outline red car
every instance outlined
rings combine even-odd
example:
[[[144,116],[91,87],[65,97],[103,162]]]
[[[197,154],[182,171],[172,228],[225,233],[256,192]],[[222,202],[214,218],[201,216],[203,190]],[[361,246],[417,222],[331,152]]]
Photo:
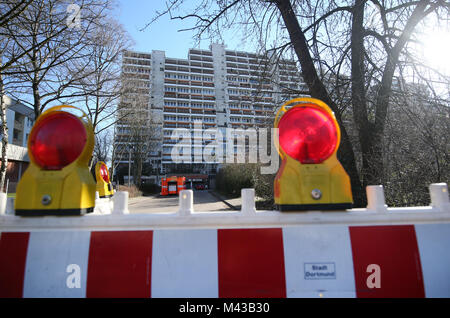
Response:
[[[203,184],[199,184],[195,186],[195,189],[198,190],[204,190],[205,188],[205,186]]]

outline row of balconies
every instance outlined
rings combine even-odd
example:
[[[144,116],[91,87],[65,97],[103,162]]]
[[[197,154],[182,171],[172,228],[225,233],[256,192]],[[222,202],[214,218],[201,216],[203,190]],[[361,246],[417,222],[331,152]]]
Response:
[[[164,114],[164,121],[178,121],[182,120],[189,121],[202,120],[202,116],[206,123],[207,122],[214,122],[215,118],[215,112],[214,114],[210,114],[206,113],[204,117],[202,113],[200,117],[198,114],[192,113],[170,113],[165,111]],[[176,115],[176,114],[178,114],[178,120]],[[201,118],[199,120],[198,116],[199,117]]]
[[[164,114],[176,114],[191,115],[202,114],[200,115],[208,116],[208,118],[210,118],[209,116],[215,117],[216,115],[216,111],[214,110],[203,110],[203,112],[202,113],[188,112],[187,111],[189,111],[189,109],[187,109],[186,108],[186,112],[182,112],[181,111],[175,112],[175,110],[171,111],[166,111],[168,110],[164,109]],[[193,109],[192,111],[194,111]]]
[[[247,58],[256,59],[267,60],[267,58],[261,55],[256,55],[258,54],[244,52],[234,51],[225,51],[226,57],[234,56]]]
[[[300,80],[300,78],[294,76],[292,77],[280,77],[279,80],[281,82],[287,82],[289,83],[293,82],[298,83]]]
[[[165,68],[165,70],[181,72],[189,73],[208,74],[214,74],[214,71],[211,69],[203,69],[184,67],[178,66],[166,65]]]
[[[263,76],[265,74],[272,74],[272,72],[268,69],[265,68],[249,67],[240,66],[240,65],[237,66],[233,64],[227,63],[227,68],[236,71],[249,71],[249,70],[253,73],[251,74],[255,74],[259,76]]]
[[[212,114],[209,112],[215,112],[215,107],[209,107],[203,106],[205,107],[197,106],[186,106],[182,105],[178,106],[169,106],[165,105],[164,107],[164,111],[168,111],[175,112],[178,110],[178,112],[182,112],[187,113],[191,110],[192,111],[197,111],[201,112],[203,111],[208,114]]]
[[[143,65],[150,66],[151,64],[150,60],[144,60],[129,58],[124,58],[123,60],[123,64],[136,65]]]
[[[198,95],[192,94],[194,95],[188,94],[183,94],[171,92],[165,92],[164,97],[167,98],[185,99],[188,100],[207,100],[212,101],[216,99],[215,96],[209,95]]]
[[[189,61],[185,60],[181,60],[173,59],[166,58],[165,61],[166,64],[184,65],[190,66],[189,65]]]
[[[190,108],[197,109],[213,109],[215,108],[214,104],[197,104],[193,103],[189,104],[177,104],[179,105],[174,104],[170,104],[169,105],[170,101],[165,101],[165,105],[164,106],[169,108],[183,108],[192,109]]]
[[[252,92],[264,90],[265,91],[272,91],[274,90],[272,86],[270,85],[260,85],[250,84],[246,84],[240,83],[242,84],[229,83],[228,81],[228,87],[231,88],[243,88]]]
[[[273,102],[273,98],[271,97],[262,97],[243,95],[229,95],[228,98],[229,100],[240,101],[248,101],[266,103],[271,103]]]
[[[211,111],[207,110],[200,109],[182,108],[173,108],[165,107],[164,109],[164,113],[177,114],[194,114],[211,116],[215,116],[216,115],[209,112]]]
[[[126,79],[129,80],[142,80],[149,81],[150,79],[150,74],[135,73],[127,72],[124,71],[123,74],[126,74]]]
[[[123,54],[124,57],[136,58],[143,59],[151,59],[151,54],[145,53],[141,53],[130,51],[124,51]]]
[[[241,63],[250,64],[258,64],[256,65],[270,64],[270,63],[269,59],[261,55],[258,56],[254,54],[249,53],[245,54],[246,53],[240,53],[236,54],[233,52],[228,52],[227,50],[226,57],[226,61]],[[295,61],[287,60],[283,60],[278,62],[278,66],[280,69],[287,70],[297,70],[296,67],[296,63]],[[240,57],[244,57],[244,59],[242,58],[238,58]],[[239,57],[234,57],[232,56],[237,56]],[[245,58],[248,57],[248,59]]]
[[[243,109],[241,110],[273,110],[274,105],[269,106],[260,104],[249,104],[245,103],[245,104],[238,105],[240,104],[229,104],[228,107],[230,109],[239,110]]]
[[[163,122],[164,128],[166,124],[172,124],[179,123],[183,124],[190,123],[194,123],[201,122],[202,126],[203,124],[208,125],[214,125],[217,123],[214,121],[204,121],[197,118],[198,119],[191,118],[189,119],[180,118],[176,119],[164,119],[164,124]]]
[[[208,56],[212,56],[212,52],[210,51],[198,50],[194,49],[190,49],[189,52],[189,54],[203,55]]]
[[[296,70],[294,71],[279,71],[278,74],[280,74],[282,76],[296,76],[298,75],[298,71]]]
[[[202,136],[200,136],[197,138],[191,136],[191,141],[185,142],[184,142],[181,140],[174,140],[169,138],[171,137],[165,137],[163,143],[163,147],[168,148],[176,144],[180,145],[187,144],[185,145],[191,144],[196,147],[200,147],[199,146],[203,147],[209,144],[211,142],[209,141],[203,141],[202,138],[203,140]]]
[[[229,81],[227,83],[229,87],[236,87],[247,88],[263,90],[269,90],[269,91],[273,90],[273,89],[272,85],[264,84],[256,84],[240,83],[236,83]]]
[[[270,68],[261,67],[255,66],[249,65],[251,66],[246,65],[242,65],[238,64],[238,65],[230,63],[227,63],[226,66],[228,68],[239,71],[246,71],[250,70],[251,71],[255,74],[259,74],[257,75],[262,76],[265,74],[271,74],[272,72]]]
[[[269,62],[266,58],[265,60],[261,59],[258,60],[258,59],[251,58],[247,60],[248,59],[236,58],[228,56],[226,58],[226,62],[229,62],[250,65],[248,66],[255,67],[260,67],[263,65],[268,65]]]
[[[246,110],[248,111],[242,110],[243,111],[230,110],[230,116],[234,116],[233,115],[241,117],[247,117],[245,116],[254,117],[264,117],[271,116],[273,115],[273,111],[263,110]]]
[[[209,87],[214,87],[214,83],[210,82],[193,81],[181,80],[180,80],[165,78],[164,82],[167,84],[171,84],[182,85],[190,86]]]
[[[198,139],[202,140],[203,136],[203,132],[202,130],[194,129],[188,133],[190,133],[191,140],[192,139],[198,140]],[[171,139],[172,133],[171,131],[167,130],[164,131],[164,137],[163,135],[164,142],[167,142],[176,143],[176,140],[175,142],[171,142],[174,140]],[[217,134],[219,130],[218,128],[216,129],[211,131],[211,138],[213,138],[215,137],[214,133]],[[224,140],[226,139],[225,135],[224,137],[223,135]]]
[[[193,61],[182,60],[166,59],[165,62],[166,66],[169,64],[173,65],[192,66],[208,68],[213,68],[213,64],[209,63],[201,63]],[[209,62],[212,62],[212,58],[211,61]]]
[[[247,66],[252,69],[257,69],[266,68],[271,65],[268,60],[262,60],[250,59],[248,60],[239,58],[229,57],[227,55],[226,60],[228,62],[240,63],[236,65],[238,68],[244,65],[241,64],[245,64],[245,66]],[[276,66],[280,71],[281,72],[294,72],[298,73],[298,70],[296,66],[295,62],[281,62],[285,64],[279,64]],[[227,63],[228,64],[226,65],[231,64],[233,63]]]
[[[207,63],[191,62],[190,65],[191,66],[198,67],[207,68],[214,69],[213,64]]]
[[[194,87],[196,88],[185,86],[169,85],[165,85],[164,90],[169,93],[182,93],[195,95],[210,96],[214,96],[215,92],[213,89],[205,89]]]
[[[194,61],[211,62],[213,62],[213,59],[211,57],[199,56],[193,55],[189,55],[189,60]]]
[[[253,71],[243,70],[241,69],[227,68],[227,74],[239,75],[248,76],[253,76],[257,78],[266,77],[267,73],[260,70]]]
[[[176,123],[164,123],[163,128],[164,129],[169,129],[171,130],[177,128],[181,128],[192,129],[197,128],[198,125],[194,125],[194,123],[183,123],[180,122]],[[202,123],[201,128],[202,129],[208,129],[214,127],[218,126],[217,125],[216,123]]]

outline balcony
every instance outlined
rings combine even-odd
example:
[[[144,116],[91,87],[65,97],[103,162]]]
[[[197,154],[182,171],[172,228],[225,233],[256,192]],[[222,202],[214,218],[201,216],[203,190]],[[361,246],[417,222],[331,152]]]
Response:
[[[177,94],[177,98],[182,99],[190,99],[190,95],[188,94]]]

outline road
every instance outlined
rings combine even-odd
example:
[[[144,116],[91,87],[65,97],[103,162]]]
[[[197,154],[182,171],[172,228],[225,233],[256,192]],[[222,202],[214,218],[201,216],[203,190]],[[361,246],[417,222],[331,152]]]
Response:
[[[173,196],[163,197],[158,196],[138,197],[129,199],[129,209],[130,213],[144,213],[167,212],[177,212],[179,204],[178,196],[174,195]],[[209,192],[210,191],[194,191],[194,211],[198,212],[207,211],[231,211],[234,209],[231,208],[222,201],[218,199]]]

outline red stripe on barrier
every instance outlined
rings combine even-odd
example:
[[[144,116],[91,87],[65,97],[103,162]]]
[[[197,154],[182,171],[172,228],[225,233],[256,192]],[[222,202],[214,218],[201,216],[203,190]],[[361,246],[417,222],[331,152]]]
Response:
[[[218,231],[218,261],[219,297],[286,297],[285,271],[282,233],[282,229],[222,229]]]
[[[371,226],[349,227],[353,257],[356,291],[357,297],[369,298],[382,297],[390,298],[405,297],[425,297],[420,259],[414,226],[410,225],[400,226]],[[379,265],[379,270],[375,268]],[[377,281],[381,285],[376,285]]]
[[[24,277],[29,237],[29,232],[12,233],[8,232],[9,233],[0,233],[0,298],[19,298],[23,296],[23,291]]]
[[[93,297],[118,298],[120,297],[133,298],[147,298],[151,296],[151,266],[153,231],[106,231],[104,232],[92,232],[91,235],[88,266],[87,284],[86,297]]]

